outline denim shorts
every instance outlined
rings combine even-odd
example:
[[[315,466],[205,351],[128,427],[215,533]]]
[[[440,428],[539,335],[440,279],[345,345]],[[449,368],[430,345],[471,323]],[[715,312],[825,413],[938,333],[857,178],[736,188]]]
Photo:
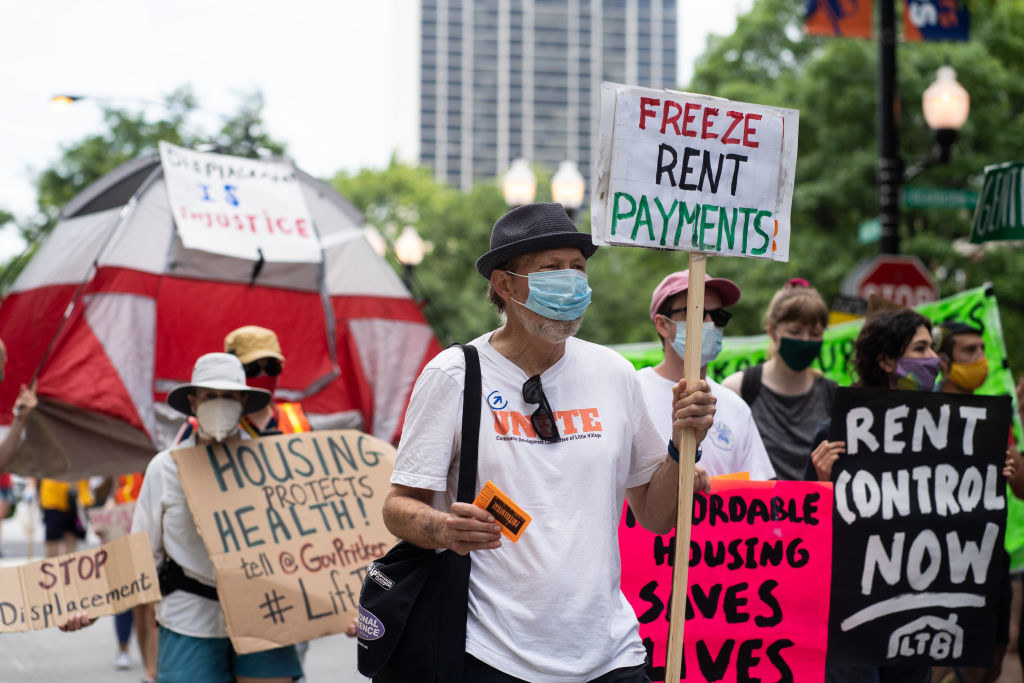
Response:
[[[184,635],[165,628],[161,625],[158,629],[158,680],[162,683],[231,683],[238,677],[270,678],[285,677],[296,679],[302,677],[302,668],[294,645],[248,654],[236,654],[228,638],[203,638]]]

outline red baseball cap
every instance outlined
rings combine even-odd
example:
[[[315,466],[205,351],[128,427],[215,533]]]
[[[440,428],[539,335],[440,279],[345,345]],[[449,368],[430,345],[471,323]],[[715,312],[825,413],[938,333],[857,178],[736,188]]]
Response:
[[[668,298],[688,290],[689,280],[689,274],[688,270],[673,273],[665,277],[655,289],[653,293],[650,308],[650,315],[653,322],[659,309]],[[712,278],[705,273],[704,280],[706,289],[710,289],[716,292],[722,300],[723,307],[731,306],[740,300],[741,292],[738,286],[730,280],[722,278]]]

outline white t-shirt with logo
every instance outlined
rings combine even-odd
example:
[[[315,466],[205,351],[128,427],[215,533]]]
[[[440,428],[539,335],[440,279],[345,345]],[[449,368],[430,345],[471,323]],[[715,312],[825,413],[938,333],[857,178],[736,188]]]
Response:
[[[503,537],[500,549],[472,552],[466,652],[503,672],[529,681],[584,682],[617,668],[643,664],[645,657],[634,612],[621,592],[617,531],[626,489],[647,483],[665,459],[666,443],[648,415],[635,371],[625,359],[610,349],[569,337],[563,357],[541,375],[542,387],[554,413],[562,441],[548,444],[535,436],[529,418],[538,405],[524,403],[521,389],[528,376],[489,344],[490,333],[470,342],[479,350],[482,377],[481,414],[476,491],[489,479],[533,518],[517,543]],[[447,511],[456,498],[465,364],[463,351],[456,347],[444,351],[426,366],[413,389],[391,482],[436,491],[434,507]]]
[[[770,461],[749,407],[738,394],[707,378],[712,393],[717,399],[713,426],[701,444],[702,456],[700,463],[711,476],[748,471],[752,480],[767,480],[776,478],[776,473]],[[677,383],[660,375],[651,367],[646,367],[637,372],[646,402],[656,426],[666,440],[672,437],[672,388]]]

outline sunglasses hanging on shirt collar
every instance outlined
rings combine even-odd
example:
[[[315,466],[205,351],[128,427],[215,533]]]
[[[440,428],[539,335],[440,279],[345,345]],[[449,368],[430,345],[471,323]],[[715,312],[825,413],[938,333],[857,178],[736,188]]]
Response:
[[[561,440],[555,421],[554,414],[543,390],[541,382],[540,375],[534,375],[524,382],[522,391],[524,402],[538,404],[538,407],[531,416],[531,423],[539,438],[547,443],[555,443]]]

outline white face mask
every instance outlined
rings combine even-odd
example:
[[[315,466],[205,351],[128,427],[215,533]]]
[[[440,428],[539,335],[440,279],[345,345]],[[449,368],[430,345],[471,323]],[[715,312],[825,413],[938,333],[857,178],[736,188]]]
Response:
[[[242,414],[242,404],[237,400],[230,398],[211,398],[199,404],[195,411],[199,427],[200,435],[206,438],[211,438],[218,442],[239,430],[239,420]]]

